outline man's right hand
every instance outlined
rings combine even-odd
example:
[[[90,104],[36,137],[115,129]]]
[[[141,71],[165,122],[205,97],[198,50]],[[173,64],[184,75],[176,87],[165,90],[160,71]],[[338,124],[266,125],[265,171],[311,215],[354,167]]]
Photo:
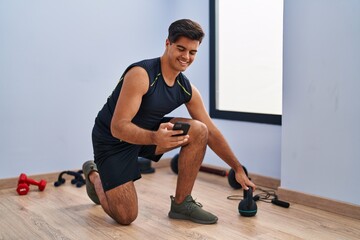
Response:
[[[172,136],[174,135],[181,134],[184,132],[181,130],[172,130],[174,125],[170,122],[166,122],[168,123],[164,123],[160,124],[159,128],[154,134],[154,139],[155,145],[159,146],[163,148],[173,148],[184,145],[188,140],[189,139],[189,135],[179,136]]]

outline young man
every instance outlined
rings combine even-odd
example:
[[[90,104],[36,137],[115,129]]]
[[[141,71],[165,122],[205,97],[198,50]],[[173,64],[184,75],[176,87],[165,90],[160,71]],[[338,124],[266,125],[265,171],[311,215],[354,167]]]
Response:
[[[246,189],[255,186],[247,177],[241,165],[231,150],[228,144],[209,116],[205,108],[199,92],[190,82],[183,73],[194,60],[204,34],[200,25],[188,19],[182,19],[171,24],[169,28],[169,34],[165,44],[165,52],[161,57],[134,63],[126,69],[115,89],[97,116],[92,134],[95,162],[89,160],[83,164],[83,169],[87,182],[86,186],[89,197],[96,203],[101,205],[106,213],[120,224],[127,225],[134,221],[138,214],[138,201],[134,181],[141,177],[137,160],[139,156],[158,161],[164,153],[175,148],[181,147],[178,163],[178,176],[175,197],[171,196],[171,208],[168,214],[169,218],[190,220],[197,223],[208,224],[217,223],[218,217],[202,209],[201,204],[194,201],[191,195],[195,180],[208,146],[236,172],[236,180]],[[164,116],[184,103],[192,119],[180,118],[169,118]],[[173,136],[182,133],[182,130],[173,130],[174,123],[179,121],[189,123],[191,127],[187,135],[181,136]]]

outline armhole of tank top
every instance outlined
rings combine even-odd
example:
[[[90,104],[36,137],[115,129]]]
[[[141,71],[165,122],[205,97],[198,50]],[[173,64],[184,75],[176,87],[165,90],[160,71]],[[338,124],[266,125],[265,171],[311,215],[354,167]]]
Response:
[[[191,101],[193,95],[192,92],[192,87],[190,83],[190,90],[189,88],[190,95],[188,95],[188,98],[186,102],[187,103]]]
[[[149,85],[147,91],[143,96],[147,95],[148,94],[150,89],[151,81],[149,73],[144,66],[134,63],[136,64],[133,64],[129,66],[128,67],[124,72],[122,76],[119,80],[119,83],[118,84],[122,81],[124,80],[125,76],[129,70],[135,67],[139,67],[144,69],[147,73],[147,74],[149,81]]]
[[[185,75],[182,74],[180,78],[180,75],[179,75],[176,80],[177,83],[184,92],[186,96],[186,103],[187,103],[191,100],[192,96],[192,87],[190,82]]]

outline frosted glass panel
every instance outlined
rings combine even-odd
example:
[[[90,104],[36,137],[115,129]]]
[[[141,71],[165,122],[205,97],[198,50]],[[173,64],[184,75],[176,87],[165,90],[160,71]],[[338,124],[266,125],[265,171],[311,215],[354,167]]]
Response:
[[[215,8],[215,14],[210,14],[211,17],[215,17],[214,24],[211,29],[215,34],[211,37],[215,43],[212,47],[211,51],[215,51],[214,57],[215,63],[215,78],[215,110],[224,111],[276,115],[281,116],[282,112],[282,56],[283,34],[283,0],[228,0],[224,1],[211,1],[210,4],[214,4]]]

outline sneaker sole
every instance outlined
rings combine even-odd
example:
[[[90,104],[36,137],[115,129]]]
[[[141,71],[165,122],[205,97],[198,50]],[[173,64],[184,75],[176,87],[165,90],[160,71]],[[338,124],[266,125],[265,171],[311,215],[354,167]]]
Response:
[[[172,212],[168,212],[170,213],[168,214],[169,218],[176,219],[185,220],[189,220],[196,223],[205,224],[213,224],[217,222],[218,220],[218,218],[211,220],[205,221],[207,220],[201,220],[193,218],[189,216],[177,213]]]
[[[94,184],[91,183],[89,179],[89,174],[93,171],[97,171],[97,168],[94,162],[92,161],[88,161],[84,163],[82,167],[84,175],[85,175],[86,183],[86,188],[87,194],[92,201],[96,204],[100,204],[100,201],[96,193],[95,189]]]

